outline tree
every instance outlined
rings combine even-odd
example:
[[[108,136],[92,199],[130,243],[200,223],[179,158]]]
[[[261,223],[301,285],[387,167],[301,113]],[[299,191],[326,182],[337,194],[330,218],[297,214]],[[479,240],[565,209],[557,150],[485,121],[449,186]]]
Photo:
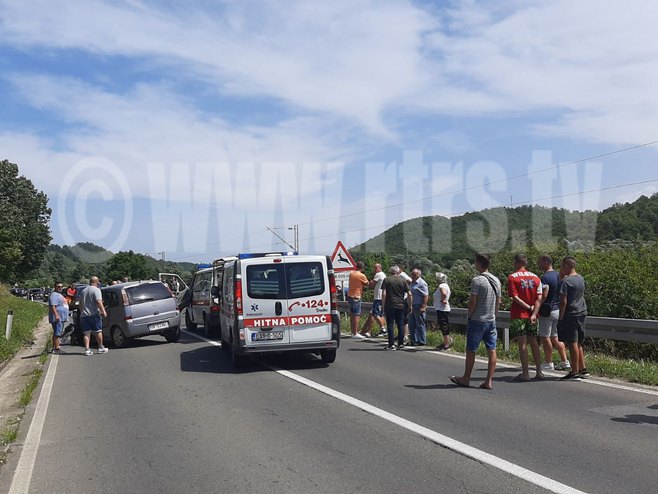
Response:
[[[19,176],[19,170],[17,165],[3,159],[0,163],[0,280],[7,281],[24,279],[40,266],[43,257],[51,240],[49,225],[51,210],[48,206],[48,199],[46,194],[36,189],[30,180],[23,176]]]
[[[120,252],[114,255],[107,264],[107,273],[109,277],[108,282],[111,280],[120,280],[127,276],[133,280],[144,280],[153,278],[156,274],[149,264],[145,255],[134,253],[132,250],[127,252]]]

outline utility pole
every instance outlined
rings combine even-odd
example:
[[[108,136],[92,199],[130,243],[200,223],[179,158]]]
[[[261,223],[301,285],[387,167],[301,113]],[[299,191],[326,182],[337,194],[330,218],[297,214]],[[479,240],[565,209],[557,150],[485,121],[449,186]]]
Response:
[[[294,226],[288,228],[288,230],[293,230],[294,234],[294,245],[295,245],[294,249],[297,254],[299,254],[299,225],[292,225]]]
[[[266,229],[270,231],[272,233],[284,243],[296,252],[297,252],[296,247],[292,245],[286,240],[284,238],[274,231],[274,229],[269,227],[270,226],[266,226]]]

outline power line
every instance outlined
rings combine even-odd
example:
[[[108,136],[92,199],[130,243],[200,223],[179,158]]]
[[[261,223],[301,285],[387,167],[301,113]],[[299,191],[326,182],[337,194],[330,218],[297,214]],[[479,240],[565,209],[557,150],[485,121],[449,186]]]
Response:
[[[431,199],[452,195],[459,192],[461,193],[476,189],[483,188],[487,186],[508,182],[522,178],[526,178],[537,174],[559,169],[567,166],[571,166],[606,157],[658,144],[658,140],[644,143],[582,159],[560,164],[553,166],[502,179],[464,188],[458,191],[445,192],[438,194],[421,198],[380,207],[362,210],[357,212],[347,213],[342,215],[315,220],[304,223],[297,223],[301,226],[329,221],[356,216],[372,212],[393,208],[398,208],[405,205],[419,203]]]
[[[510,206],[516,206],[557,199],[565,198],[580,195],[617,189],[631,186],[648,184],[649,183],[658,182],[658,178],[646,180],[595,189],[591,189],[586,191],[541,198],[527,201],[521,201],[510,203]],[[396,222],[398,223],[387,224],[341,231],[333,233],[318,235],[302,239],[304,241],[313,240],[331,236],[335,236],[375,229],[388,228],[398,225],[403,222]],[[449,218],[469,213],[479,212],[475,210],[464,210],[450,215]],[[258,248],[265,247],[265,245],[255,247]]]

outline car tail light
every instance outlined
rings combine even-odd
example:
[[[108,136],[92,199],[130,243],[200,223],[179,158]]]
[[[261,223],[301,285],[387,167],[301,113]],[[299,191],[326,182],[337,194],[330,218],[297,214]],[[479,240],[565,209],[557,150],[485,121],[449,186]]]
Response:
[[[329,276],[329,283],[331,302],[331,310],[338,310],[337,290],[336,286],[335,277],[332,273]]]
[[[238,316],[242,316],[243,312],[242,287],[241,280],[236,280],[234,288],[235,294],[235,305],[236,311]]]
[[[220,311],[220,307],[217,305],[211,305],[210,308],[210,312],[218,312]]]

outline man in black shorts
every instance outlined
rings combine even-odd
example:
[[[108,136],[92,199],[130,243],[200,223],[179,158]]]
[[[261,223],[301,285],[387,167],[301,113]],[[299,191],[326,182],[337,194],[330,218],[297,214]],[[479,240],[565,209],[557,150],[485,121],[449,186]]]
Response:
[[[583,347],[585,322],[587,314],[587,308],[585,300],[585,285],[583,277],[576,272],[576,260],[570,256],[562,260],[560,272],[562,279],[559,289],[560,301],[558,327],[558,340],[564,343],[570,352],[571,366],[571,371],[560,379],[564,380],[578,380],[589,375],[585,366]]]

